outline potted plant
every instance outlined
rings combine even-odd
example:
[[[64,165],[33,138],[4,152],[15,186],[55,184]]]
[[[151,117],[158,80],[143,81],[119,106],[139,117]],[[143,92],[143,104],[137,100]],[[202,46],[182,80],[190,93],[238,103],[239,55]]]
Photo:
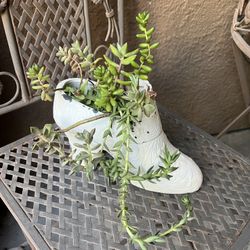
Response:
[[[35,146],[44,147],[48,153],[58,153],[62,159],[62,163],[72,165],[72,172],[83,171],[90,180],[94,170],[100,167],[110,182],[119,182],[119,200],[120,210],[119,215],[122,224],[134,244],[138,244],[141,249],[147,249],[147,245],[162,242],[164,237],[182,228],[192,216],[192,207],[188,196],[183,196],[182,200],[186,210],[181,220],[165,231],[147,236],[140,236],[138,230],[129,224],[129,216],[126,201],[129,183],[148,190],[165,193],[188,193],[196,191],[200,188],[202,181],[201,171],[192,159],[180,152],[169,142],[162,128],[155,100],[156,94],[148,81],[148,75],[152,70],[153,58],[152,51],[159,46],[151,41],[154,28],[148,28],[149,13],[143,12],[135,16],[140,31],[137,37],[140,41],[138,48],[132,51],[128,51],[128,44],[111,44],[109,48],[109,56],[105,55],[99,59],[89,52],[87,46],[83,49],[78,41],[74,42],[70,48],[59,48],[57,55],[64,64],[69,64],[73,72],[78,73],[79,77],[63,80],[54,90],[49,80],[50,76],[45,74],[45,68],[34,65],[28,70],[27,75],[31,80],[32,88],[41,92],[41,100],[52,101],[52,94],[54,93],[54,101],[53,112],[55,120],[60,129],[54,129],[51,124],[46,124],[42,130],[32,126],[31,130],[38,138]],[[71,154],[65,153],[60,140],[62,132],[67,135],[71,148]]]

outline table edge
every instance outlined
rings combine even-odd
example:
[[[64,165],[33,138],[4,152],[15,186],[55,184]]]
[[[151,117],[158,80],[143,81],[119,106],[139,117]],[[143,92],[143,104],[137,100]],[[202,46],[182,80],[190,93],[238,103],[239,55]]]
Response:
[[[0,193],[0,197],[9,210],[13,216],[30,243],[37,249],[49,250],[51,249],[48,245],[46,241],[38,231],[37,229],[30,220],[29,218],[18,203],[5,185],[1,178],[0,180],[0,188],[1,192]]]

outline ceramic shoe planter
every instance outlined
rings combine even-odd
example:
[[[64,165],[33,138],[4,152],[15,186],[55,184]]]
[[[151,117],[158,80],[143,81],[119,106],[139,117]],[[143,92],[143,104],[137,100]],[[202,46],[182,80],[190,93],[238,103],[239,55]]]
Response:
[[[162,165],[160,157],[161,156],[166,145],[171,154],[178,151],[169,141],[163,130],[157,108],[156,111],[149,117],[143,115],[141,122],[134,125],[132,135],[136,142],[131,142],[131,151],[129,160],[135,167],[130,170],[136,173],[139,167],[145,172],[153,166],[157,168],[160,165]],[[143,186],[146,190],[164,193],[175,194],[189,193],[197,191],[201,186],[203,177],[199,168],[193,160],[184,154],[182,152],[174,165],[177,169],[171,173],[172,177],[169,179],[162,178],[154,184],[148,181],[142,181]],[[62,91],[56,91],[55,94],[53,112],[55,121],[60,128],[63,129],[81,120],[87,119],[102,114],[101,112],[97,112],[93,109],[73,99],[65,97],[65,93]],[[105,117],[85,124],[66,132],[70,144],[73,149],[80,150],[74,145],[79,142],[75,136],[77,132],[81,132],[84,130],[91,131],[94,127],[96,130],[94,137],[94,142],[98,143],[102,142],[103,133],[109,125],[109,117]],[[116,124],[113,125],[112,132],[112,138],[107,139],[107,145],[110,150],[113,146],[117,141],[115,136],[118,132],[116,128]],[[78,87],[81,79],[73,78],[62,81],[58,84],[57,88],[62,88],[66,83],[70,81],[72,85]],[[140,84],[142,89],[148,88],[149,83],[146,81],[141,81]],[[140,187],[142,186],[137,182],[132,182],[133,185]],[[112,155],[112,149],[109,153]]]

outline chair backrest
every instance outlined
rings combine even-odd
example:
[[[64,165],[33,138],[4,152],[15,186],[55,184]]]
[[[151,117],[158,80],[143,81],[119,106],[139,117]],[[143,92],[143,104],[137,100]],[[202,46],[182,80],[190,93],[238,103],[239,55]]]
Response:
[[[0,0],[0,12],[4,29],[14,68],[15,75],[8,72],[0,72],[0,77],[4,75],[12,78],[16,86],[16,90],[12,98],[6,102],[0,104],[0,115],[29,104],[33,103],[39,99],[32,90],[28,80],[27,79],[25,73],[30,66],[35,63],[46,66],[48,72],[51,76],[51,80],[55,83],[70,75],[67,67],[56,58],[56,53],[59,46],[69,46],[73,41],[77,40],[93,49],[90,28],[91,24],[89,16],[89,4],[102,4],[108,21],[107,35],[106,40],[115,33],[118,43],[123,43],[123,0],[117,0],[118,25],[113,10],[110,6],[109,0],[59,0],[55,1],[45,0],[23,0],[25,1],[15,0],[10,1],[4,0]]]
[[[247,0],[240,0],[237,8],[234,13],[233,20],[231,28],[231,34],[233,42],[233,50],[237,69],[240,81],[243,99],[245,103],[246,108],[248,108],[250,104],[250,98],[249,75],[249,71],[250,53],[249,34],[250,30],[249,26],[250,20],[249,14],[250,6],[250,2]],[[250,115],[248,120],[250,121]]]

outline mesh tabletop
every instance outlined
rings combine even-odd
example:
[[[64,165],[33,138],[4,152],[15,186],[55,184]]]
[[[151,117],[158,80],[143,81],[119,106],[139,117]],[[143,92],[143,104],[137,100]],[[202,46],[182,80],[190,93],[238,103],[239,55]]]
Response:
[[[34,140],[31,135],[20,140],[5,147],[0,150],[1,188],[1,196],[19,223],[29,240],[40,249],[82,249],[86,250],[115,249],[136,249],[130,244],[126,233],[122,231],[117,213],[118,206],[117,199],[117,185],[109,186],[102,172],[96,172],[92,182],[88,182],[83,174],[69,175],[70,166],[61,166],[58,155],[48,155],[41,150],[32,151]],[[194,159],[200,167],[204,176],[204,181],[200,191],[190,195],[194,208],[194,219],[180,232],[174,234],[167,238],[165,243],[149,247],[149,249],[183,249],[228,249],[236,243],[249,225],[250,207],[250,162],[231,149],[195,127],[162,109],[161,114],[164,129],[172,143]],[[181,195],[169,195],[149,192],[130,185],[128,204],[131,215],[131,223],[138,227],[142,234],[153,233],[166,228],[180,218],[184,211],[180,201]],[[67,140],[65,137],[65,146],[69,148]]]

